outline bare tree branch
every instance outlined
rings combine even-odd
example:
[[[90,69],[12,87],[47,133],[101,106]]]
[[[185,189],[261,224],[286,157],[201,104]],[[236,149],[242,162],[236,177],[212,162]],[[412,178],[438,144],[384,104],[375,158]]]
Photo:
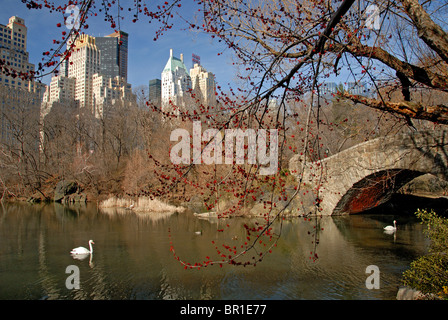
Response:
[[[410,118],[427,120],[442,124],[448,124],[448,107],[444,105],[437,105],[431,106],[420,103],[408,101],[394,102],[383,101],[350,94],[344,91],[343,96],[357,103],[360,103],[373,108],[410,117]]]
[[[405,11],[412,20],[414,24],[418,31],[418,36],[433,50],[448,64],[448,34],[438,25],[432,20],[430,16],[419,3],[418,0],[401,0]]]

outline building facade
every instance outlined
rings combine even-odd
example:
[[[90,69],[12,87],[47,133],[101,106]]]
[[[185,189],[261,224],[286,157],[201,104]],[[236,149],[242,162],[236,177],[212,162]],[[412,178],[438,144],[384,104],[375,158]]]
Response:
[[[216,92],[215,77],[213,73],[209,72],[203,67],[200,65],[195,63],[193,68],[190,70],[190,74],[193,92],[197,95],[199,95],[199,101],[205,106],[216,106]]]
[[[162,110],[166,112],[173,112],[178,115],[179,111],[179,108],[184,108],[188,107],[188,99],[191,88],[191,79],[187,69],[183,61],[183,54],[181,54],[179,59],[173,56],[173,50],[170,48],[170,56],[161,74],[161,90]]]
[[[75,84],[74,99],[79,101],[81,107],[93,108],[93,75],[100,72],[100,51],[95,42],[96,38],[83,33],[75,42],[75,48],[72,53],[68,62],[69,67],[67,69],[68,73],[66,77],[75,79]]]
[[[335,94],[338,92],[338,84],[337,84],[334,82],[325,82],[319,87],[320,93],[320,94],[324,95],[328,95]]]
[[[35,65],[29,62],[29,54],[27,51],[27,29],[24,19],[16,16],[11,16],[7,25],[0,24],[0,137],[1,142],[7,144],[11,147],[18,142],[18,136],[28,132],[29,136],[35,137],[39,131],[40,102],[46,87],[45,85],[30,78],[33,74],[35,70]],[[37,151],[38,141],[32,141],[31,144]],[[23,140],[23,136],[19,140]]]
[[[95,107],[94,113],[97,118],[101,117],[106,110],[105,109],[109,104],[112,105],[119,101],[128,101],[126,102],[134,101],[134,95],[132,91],[131,85],[127,83],[123,83],[123,78],[117,76],[113,78],[100,74],[95,74],[92,81],[93,83],[93,104]]]
[[[51,102],[44,105],[47,107],[51,106],[51,103],[56,102],[74,101],[75,93],[75,87],[76,83],[75,78],[71,78],[64,76],[59,76],[57,77],[52,77],[50,85],[46,89],[44,93],[42,101]],[[48,113],[49,109],[42,109],[41,111],[43,118]]]
[[[95,37],[97,48],[101,51],[100,60],[100,73],[111,78],[121,77],[126,83],[127,79],[128,57],[128,34],[122,31],[118,31],[105,37]]]
[[[7,25],[0,24],[0,55],[1,65],[4,65],[8,69],[8,73],[0,72],[0,85],[5,85],[11,88],[17,89],[21,89],[41,95],[45,89],[45,85],[41,83],[32,80],[28,80],[20,77],[20,74],[27,74],[34,73],[35,69],[35,65],[29,62],[29,54],[27,51],[27,28],[24,19],[12,15]]]
[[[149,81],[149,99],[151,102],[153,104],[159,107],[160,107],[161,103],[161,80],[159,79],[153,79]]]
[[[78,101],[79,107],[88,109],[96,118],[101,118],[105,109],[106,105],[112,105],[119,99],[130,102],[135,100],[132,90],[131,85],[127,83],[127,54],[128,34],[124,32],[118,32],[104,37],[95,37],[83,34],[73,40],[68,41],[67,46],[74,46],[70,58],[61,62],[59,75],[52,78],[51,85],[44,96],[42,107],[43,116],[51,110],[51,103],[60,102],[64,99]]]

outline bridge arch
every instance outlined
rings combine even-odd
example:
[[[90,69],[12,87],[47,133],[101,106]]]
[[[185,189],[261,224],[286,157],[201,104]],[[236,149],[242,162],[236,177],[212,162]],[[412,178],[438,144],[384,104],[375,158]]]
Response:
[[[435,131],[416,132],[378,138],[359,144],[323,160],[311,163],[304,163],[303,158],[296,156],[290,160],[290,169],[297,174],[303,185],[313,191],[320,214],[324,215],[357,213],[377,206],[387,201],[393,193],[406,183],[423,174],[430,173],[440,178],[448,180],[448,132],[443,130],[433,130]]]
[[[357,182],[343,195],[333,210],[333,214],[348,213],[359,213],[378,206],[390,200],[391,196],[403,186],[415,178],[424,174],[424,172],[412,171],[413,170],[392,169],[390,170],[385,170],[371,174]]]

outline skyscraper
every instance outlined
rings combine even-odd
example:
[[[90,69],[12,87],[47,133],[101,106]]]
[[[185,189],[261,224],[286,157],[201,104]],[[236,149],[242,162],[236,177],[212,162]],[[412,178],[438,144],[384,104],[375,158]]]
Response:
[[[50,87],[47,91],[43,102],[47,106],[41,109],[48,111],[52,108],[47,105],[57,101],[60,102],[60,96],[69,99],[72,94],[72,99],[78,101],[80,107],[88,108],[93,115],[98,118],[102,117],[104,110],[105,104],[113,104],[116,100],[120,99],[124,101],[131,101],[135,98],[132,92],[131,85],[127,83],[127,54],[128,34],[120,31],[105,37],[95,37],[85,34],[83,34],[73,40],[68,41],[67,46],[74,45],[70,58],[62,62],[60,66],[60,72],[58,77],[53,77]],[[55,78],[61,78],[57,82]],[[72,89],[74,82],[74,91]]]
[[[81,107],[88,107],[93,108],[93,84],[92,79],[93,75],[100,72],[100,51],[95,42],[96,38],[86,34],[82,34],[74,41],[75,48],[72,53],[68,62],[68,72],[67,77],[76,79],[75,86],[74,99],[79,101]]]
[[[118,51],[117,48],[118,46],[117,39],[112,37],[95,37],[95,44],[99,51],[100,49],[100,73],[111,78],[119,75]]]
[[[179,112],[176,110],[169,110],[170,102],[177,107],[186,107],[186,101],[188,97],[188,93],[191,88],[191,81],[190,76],[183,62],[183,54],[180,55],[180,59],[173,56],[173,50],[170,48],[170,56],[164,68],[161,76],[162,102],[162,110],[171,112],[172,111]]]
[[[96,37],[96,45],[101,52],[100,73],[111,78],[119,77],[127,81],[128,52],[128,34],[122,31],[118,31],[105,37]]]
[[[119,31],[114,33],[107,36],[108,37],[113,37],[117,39],[118,48],[118,61],[119,71],[118,76],[124,79],[127,81],[128,59],[128,36],[127,32]]]
[[[7,26],[0,24],[0,65],[4,65],[9,70],[9,74],[0,73],[0,84],[16,89],[22,89],[40,94],[43,92],[45,85],[31,80],[23,80],[17,75],[21,73],[28,74],[35,71],[35,65],[29,62],[29,54],[27,51],[27,28],[24,19],[12,15]]]
[[[159,79],[153,79],[149,81],[149,100],[155,105],[160,107],[161,101],[161,80]]]
[[[29,133],[37,134],[39,130],[38,125],[40,110],[40,101],[46,85],[28,78],[35,70],[35,65],[29,62],[29,54],[27,51],[27,29],[24,19],[15,16],[11,16],[7,25],[0,24],[0,141],[11,146],[18,142],[17,135]],[[38,143],[32,144],[37,147]]]
[[[209,72],[203,67],[200,65],[195,63],[193,68],[189,70],[192,84],[192,88],[195,93],[200,95],[200,102],[205,106],[216,106],[216,93],[215,78],[213,73]]]

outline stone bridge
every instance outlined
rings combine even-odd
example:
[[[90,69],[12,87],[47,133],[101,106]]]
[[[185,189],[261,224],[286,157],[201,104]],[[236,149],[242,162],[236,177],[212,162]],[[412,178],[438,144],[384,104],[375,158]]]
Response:
[[[389,200],[391,195],[411,180],[423,174],[429,173],[448,181],[448,131],[440,130],[430,131],[409,133],[377,138],[354,146],[339,153],[320,161],[306,163],[302,157],[296,155],[290,161],[290,171],[295,174],[303,190],[312,190],[313,203],[322,215],[358,213],[377,206]]]

